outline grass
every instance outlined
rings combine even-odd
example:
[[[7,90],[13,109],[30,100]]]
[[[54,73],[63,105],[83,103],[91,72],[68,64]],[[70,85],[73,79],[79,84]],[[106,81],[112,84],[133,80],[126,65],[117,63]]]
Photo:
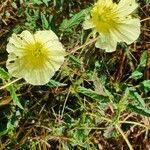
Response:
[[[17,0],[4,0],[0,2],[0,97],[0,150],[18,150],[53,150],[57,149],[64,150],[100,150],[104,149],[127,150],[146,150],[150,149],[150,92],[150,44],[149,40],[150,34],[150,21],[149,10],[150,8],[149,1],[139,1],[139,8],[137,13],[140,17],[141,21],[141,34],[138,40],[129,46],[122,43],[118,45],[117,50],[112,53],[107,53],[94,47],[95,39],[88,38],[90,31],[83,31],[82,26],[86,12],[88,12],[94,1],[90,0],[81,0],[77,1],[73,0],[25,0],[21,1]],[[49,82],[49,83],[43,86],[33,86],[28,84],[22,79],[12,78],[8,73],[6,67],[7,54],[6,47],[8,40],[12,33],[19,33],[24,30],[28,30],[32,31],[52,29],[60,38],[68,54],[62,67]]]

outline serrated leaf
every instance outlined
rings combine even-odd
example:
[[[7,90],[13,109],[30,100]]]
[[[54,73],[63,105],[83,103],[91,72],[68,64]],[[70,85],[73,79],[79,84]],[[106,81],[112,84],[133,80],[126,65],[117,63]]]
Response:
[[[69,59],[74,63],[79,66],[81,65],[80,59],[79,59],[72,55],[69,55]]]
[[[0,78],[6,80],[10,79],[9,78],[9,76],[8,72],[7,72],[2,68],[0,66]]]
[[[65,31],[68,32],[73,31],[71,30],[72,28],[73,27],[80,24],[80,22],[82,22],[84,20],[85,16],[90,10],[92,8],[88,8],[86,9],[85,9],[76,14],[70,19],[69,20],[67,19],[63,20],[63,22],[61,24],[59,29],[63,32]]]
[[[104,96],[100,95],[96,92],[90,89],[88,89],[84,87],[79,86],[77,89],[77,92],[80,93],[84,94],[84,95],[93,99],[102,101],[107,102],[108,100],[108,98]]]
[[[44,29],[49,29],[49,24],[44,14],[41,12],[41,16],[42,26]]]
[[[144,81],[140,83],[140,85],[144,90],[146,93],[150,92],[150,80],[144,80]]]
[[[97,93],[101,95],[105,95],[105,93],[103,87],[104,86],[101,82],[101,81],[98,77],[97,73],[94,71],[93,74],[93,78],[92,76],[93,83],[95,88],[94,89]],[[101,77],[101,79],[102,79],[102,78]]]
[[[136,70],[132,73],[131,78],[136,80],[141,78],[143,75],[143,73],[142,73],[137,70]]]
[[[131,104],[129,104],[128,107],[130,109],[134,112],[137,112],[135,113],[139,114],[150,117],[150,110],[147,109],[139,106],[135,106]]]
[[[59,87],[66,86],[68,84],[61,83],[57,81],[51,79],[47,85],[47,86],[52,87]]]
[[[145,50],[141,56],[140,61],[140,63],[138,67],[141,66],[141,67],[145,67],[146,65],[147,60],[148,56],[148,52],[146,51]]]
[[[18,98],[14,87],[12,86],[14,85],[9,85],[11,86],[7,87],[8,92],[9,91],[12,98],[14,102],[19,108],[23,109],[23,108]]]
[[[138,66],[135,71],[133,71],[130,77],[131,78],[135,80],[140,79],[143,75],[144,68],[145,68],[148,56],[148,52],[146,51],[145,50],[141,56],[140,60],[140,64]]]
[[[145,103],[142,97],[137,93],[136,89],[133,88],[129,88],[129,96],[135,100],[137,101],[140,106],[145,107]]]
[[[150,90],[150,80],[146,80],[140,83],[142,84],[145,88],[146,88]]]
[[[17,9],[18,8],[15,2],[12,2],[11,5],[13,8]]]
[[[115,99],[111,92],[105,88],[104,89],[105,94],[109,97],[109,100],[113,103]]]
[[[34,4],[38,4],[38,5],[42,4],[41,0],[29,0]]]
[[[48,2],[51,0],[42,0],[42,1],[48,8]]]
[[[8,130],[7,132],[7,129],[1,132],[0,133],[0,137],[6,134],[7,134]]]
[[[0,133],[0,137],[6,134],[10,131],[14,129],[14,125],[12,125],[11,120],[8,120],[7,124],[7,128],[1,132]]]

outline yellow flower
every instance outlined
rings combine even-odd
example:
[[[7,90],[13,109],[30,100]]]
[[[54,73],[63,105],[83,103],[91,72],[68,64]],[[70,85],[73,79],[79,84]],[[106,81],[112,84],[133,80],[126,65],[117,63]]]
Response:
[[[9,42],[7,46],[7,50],[9,54],[6,66],[10,74],[15,77],[23,78],[29,83],[35,85],[42,85],[46,84],[55,73],[60,67],[63,63],[64,61],[65,51],[62,45],[59,41],[58,38],[54,32],[50,30],[38,31],[33,35],[28,30],[24,31],[20,34],[13,34],[11,38],[10,36]]]
[[[93,30],[94,36],[97,32],[99,35],[99,37],[95,45],[98,48],[105,49],[106,52],[112,52],[116,50],[117,42],[127,42],[125,43],[130,44],[133,42],[139,37],[140,33],[140,19],[131,17],[131,13],[138,7],[138,4],[134,2],[136,1],[134,0],[122,0],[117,4],[118,3],[113,3],[112,0],[98,0],[98,1],[94,6],[91,11],[91,15],[86,18],[82,28],[87,29],[93,28]]]

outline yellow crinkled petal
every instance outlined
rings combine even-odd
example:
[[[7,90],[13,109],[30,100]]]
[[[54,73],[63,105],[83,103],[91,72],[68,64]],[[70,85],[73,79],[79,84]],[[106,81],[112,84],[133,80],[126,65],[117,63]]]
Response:
[[[90,29],[94,27],[94,25],[90,17],[91,16],[88,16],[83,23],[83,29],[88,30],[86,29]]]
[[[123,17],[123,16],[127,16],[133,12],[138,6],[138,4],[134,1],[136,0],[121,0],[118,5],[117,8],[118,14]]]
[[[26,44],[34,43],[35,42],[33,36],[29,31],[26,30],[24,31],[20,34],[15,34],[15,33],[11,36],[13,37],[10,37],[9,43],[11,43],[15,45],[15,46],[19,48],[25,45],[23,45],[23,44],[27,45]]]
[[[95,47],[103,49],[107,52],[114,52],[116,49],[117,44],[117,40],[115,36],[114,38],[112,34],[104,35],[101,34],[99,37],[99,38],[96,43],[95,46]]]
[[[49,58],[49,62],[48,63],[50,67],[51,65],[56,72],[60,67],[64,61],[64,57],[56,56],[58,57],[51,57]]]
[[[42,42],[44,44],[48,42],[48,41],[57,40],[58,40],[58,38],[56,34],[51,30],[46,30],[42,31],[37,31],[34,35],[35,40],[36,42],[40,42],[41,43]]]
[[[112,34],[119,40],[116,41],[121,42],[127,42],[125,43],[130,44],[132,43],[139,37],[140,33],[140,20],[138,19],[126,19],[124,22],[124,23],[119,24],[118,27],[114,28],[114,30],[112,30]]]
[[[42,69],[40,68],[36,69],[32,69],[27,72],[26,73],[24,77],[27,82],[33,85],[43,85],[47,83],[48,83],[48,82],[50,79],[60,67],[64,61],[64,57],[53,57],[55,58],[50,58],[49,61],[48,61],[44,64],[43,65]]]
[[[34,34],[32,34],[28,31],[26,30],[24,31],[19,35],[16,36],[19,37],[25,42],[28,44],[36,43],[35,42],[33,35]]]
[[[21,56],[23,53],[25,47],[21,46],[23,47],[18,47],[11,43],[8,43],[6,48],[7,52],[11,53],[12,52],[18,56]]]
[[[98,5],[96,4],[101,5],[109,6],[113,4],[113,1],[111,0],[97,0],[99,1],[95,4]]]
[[[34,37],[33,39],[33,35],[28,31],[27,30],[23,31],[20,35],[19,33],[18,35],[14,33],[13,35],[12,33],[12,37],[10,37],[8,45],[7,43],[7,48],[6,48],[9,53],[13,52],[14,53],[17,55],[20,55],[24,50],[26,47],[26,46],[30,44],[34,44],[35,42]]]
[[[66,54],[65,50],[64,49],[62,44],[57,40],[52,40],[54,41],[49,41],[45,44],[44,45],[43,47],[46,49],[49,49],[49,51],[48,51],[50,56],[65,56]]]
[[[42,85],[46,84],[49,80],[54,74],[56,70],[55,69],[56,67],[51,64],[49,65],[45,65],[43,64],[42,68],[32,68],[29,63],[25,63],[26,60],[20,59],[16,59],[15,58],[14,63],[9,63],[11,62],[10,60],[7,64],[7,69],[8,69],[10,74],[16,77],[20,77],[24,78],[27,82],[33,85]]]
[[[48,82],[53,75],[55,74],[55,70],[51,67],[51,68],[46,67],[48,66],[43,66],[43,68],[41,69],[30,69],[28,73],[27,71],[25,76],[26,77],[24,77],[27,82],[33,85],[43,85],[47,83],[48,83]]]
[[[28,70],[28,67],[26,62],[24,62],[24,60],[18,58],[14,53],[10,53],[8,56],[8,59],[6,63],[6,66],[9,72],[12,76],[20,78],[24,78],[24,77]]]

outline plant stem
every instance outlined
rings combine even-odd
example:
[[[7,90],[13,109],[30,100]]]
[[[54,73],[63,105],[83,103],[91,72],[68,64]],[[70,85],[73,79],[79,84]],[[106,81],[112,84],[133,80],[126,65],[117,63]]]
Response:
[[[119,125],[116,124],[115,126],[118,131],[119,131],[123,138],[126,142],[130,150],[134,150],[131,144],[126,136],[122,130],[119,126]]]
[[[0,91],[1,90],[8,87],[9,86],[14,83],[20,80],[22,78],[18,78],[16,79],[11,82],[10,82],[5,85],[0,87]]]

